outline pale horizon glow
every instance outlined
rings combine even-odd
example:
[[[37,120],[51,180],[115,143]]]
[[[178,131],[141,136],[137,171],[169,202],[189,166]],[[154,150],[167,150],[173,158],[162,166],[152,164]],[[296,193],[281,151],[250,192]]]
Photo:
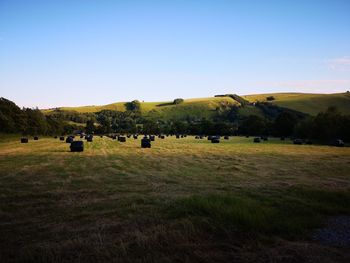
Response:
[[[211,97],[217,94],[235,93],[241,95],[282,92],[327,93],[338,93],[350,90],[350,1],[345,0],[247,1],[212,0],[144,1],[133,0],[127,1],[86,1],[0,0],[0,96],[11,100],[20,106],[46,108],[69,106],[103,105],[137,99],[141,101],[170,101],[176,98],[192,98]]]

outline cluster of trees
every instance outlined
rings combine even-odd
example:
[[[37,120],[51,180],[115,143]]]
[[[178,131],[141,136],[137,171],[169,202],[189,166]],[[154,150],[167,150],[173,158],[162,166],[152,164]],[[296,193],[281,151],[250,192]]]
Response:
[[[62,115],[57,116],[53,115],[45,115],[38,109],[23,108],[23,109],[20,108],[13,102],[4,98],[0,98],[0,132],[9,133],[19,133],[27,135],[36,135],[40,134],[45,135],[51,135],[58,134],[71,133],[78,127],[67,123]]]
[[[216,111],[216,116],[210,119],[187,118],[182,120],[175,120],[151,119],[141,114],[141,103],[136,100],[126,104],[126,112],[104,110],[97,113],[81,113],[56,110],[44,115],[39,109],[20,108],[10,100],[0,98],[0,132],[13,133],[20,133],[30,135],[49,135],[70,134],[76,131],[101,134],[114,133],[120,133],[175,134],[179,133],[183,134],[230,135],[266,135],[286,137],[291,136],[308,139],[315,139],[322,141],[339,138],[350,142],[350,116],[341,114],[336,108],[332,107],[314,117],[270,104],[259,103],[255,106],[263,112],[263,116],[251,115],[244,117],[239,115],[237,106],[221,105]],[[174,104],[182,103],[180,99],[175,99]]]
[[[287,111],[282,112],[273,120],[254,115],[251,115],[243,121],[239,126],[237,133],[243,135],[270,135],[284,137],[296,137],[304,139],[313,139],[326,142],[332,139],[340,138],[347,141],[350,141],[350,115],[343,115],[334,107],[329,107],[326,112],[322,112],[315,116],[307,116],[301,117],[291,112]]]
[[[322,141],[326,141],[330,139],[340,138],[348,142],[350,141],[350,115],[344,115],[339,112],[335,107],[331,107],[325,112],[320,113],[315,117],[309,117],[297,123],[294,131],[295,135],[302,138],[315,139]]]

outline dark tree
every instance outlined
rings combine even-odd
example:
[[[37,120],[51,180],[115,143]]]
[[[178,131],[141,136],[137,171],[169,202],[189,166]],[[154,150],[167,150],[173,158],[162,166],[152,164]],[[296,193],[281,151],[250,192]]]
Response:
[[[185,101],[181,98],[178,98],[174,100],[173,103],[174,104],[180,104],[184,102]]]
[[[293,134],[296,123],[297,125],[298,120],[296,116],[292,113],[288,112],[281,112],[283,113],[279,114],[274,123],[273,132],[275,135],[280,136],[289,136]]]
[[[86,123],[86,133],[90,134],[94,133],[95,129],[94,121],[92,120],[88,120]]]

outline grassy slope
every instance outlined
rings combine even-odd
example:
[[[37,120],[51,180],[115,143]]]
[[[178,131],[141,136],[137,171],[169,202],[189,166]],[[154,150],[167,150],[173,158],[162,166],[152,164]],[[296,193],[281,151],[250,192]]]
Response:
[[[330,106],[336,106],[341,112],[346,114],[350,114],[350,94],[346,93],[328,94],[317,94],[295,93],[274,93],[270,94],[266,94],[250,95],[242,96],[246,99],[251,102],[262,101],[266,101],[266,97],[270,96],[274,96],[275,100],[271,102],[279,106],[289,108],[295,110],[313,115],[326,110]]]
[[[69,144],[50,138],[19,144],[19,138],[0,141],[0,257],[3,262],[183,262],[185,257],[187,262],[272,262],[328,262],[348,262],[349,250],[316,244],[309,236],[309,231],[320,225],[327,216],[350,213],[350,183],[348,173],[349,147],[341,148],[311,145],[296,146],[289,141],[271,140],[255,145],[250,138],[233,138],[215,145],[206,140],[196,140],[192,137],[181,139],[168,138],[154,141],[151,149],[140,149],[140,140],[132,140],[122,143],[105,138],[95,138],[93,143],[87,143],[84,153],[69,153]]]
[[[175,118],[180,118],[194,115],[200,118],[203,117],[210,117],[215,109],[223,103],[227,103],[233,105],[240,105],[236,101],[231,98],[227,97],[219,98],[211,97],[213,98],[203,98],[187,99],[182,103],[178,105],[175,105],[170,102],[141,102],[141,110],[143,114],[148,115],[152,117],[161,117],[166,119]],[[93,106],[71,107],[62,107],[58,109],[69,111],[76,111],[80,113],[88,113],[97,112],[103,110],[111,110],[126,111],[124,102],[115,103],[101,106]],[[52,110],[43,110],[47,113]]]
[[[350,114],[350,94],[346,93],[330,94],[317,94],[295,93],[273,93],[269,94],[261,94],[241,96],[251,102],[262,101],[266,101],[266,96],[274,96],[275,100],[271,102],[277,105],[313,115],[325,110],[330,106],[335,106],[343,113]],[[189,116],[194,116],[198,118],[206,117],[210,117],[214,114],[214,110],[222,104],[226,103],[230,104],[239,105],[239,103],[229,97],[212,97],[208,98],[186,99],[182,104],[174,105],[170,102],[141,102],[141,109],[143,114],[155,118],[171,119],[174,118],[183,118]],[[116,103],[100,106],[65,107],[59,108],[62,110],[67,110],[76,111],[82,113],[97,112],[103,110],[112,110],[125,111],[125,103],[123,102]],[[244,109],[239,110],[242,116],[252,114],[261,115],[263,114],[259,110],[252,106],[249,106]],[[52,110],[44,110],[44,112],[49,112]]]

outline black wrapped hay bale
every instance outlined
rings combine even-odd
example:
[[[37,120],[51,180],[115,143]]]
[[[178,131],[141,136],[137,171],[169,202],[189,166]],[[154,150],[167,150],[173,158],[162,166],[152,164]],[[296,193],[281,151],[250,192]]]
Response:
[[[39,140],[39,138],[40,137],[36,136],[35,135],[34,140]]]
[[[54,136],[55,139],[59,138],[57,137],[59,136]]]
[[[74,138],[70,136],[69,135],[66,139],[66,143],[72,143],[74,140]]]
[[[313,143],[310,139],[306,139],[305,141],[304,139],[304,143],[308,145],[312,145]]]
[[[340,139],[336,139],[332,141],[331,144],[333,146],[340,147],[344,147],[345,145],[344,141]]]
[[[176,139],[179,139],[180,137],[181,136],[177,134],[176,137]]]
[[[224,136],[225,141],[226,140],[229,140],[229,136]]]
[[[254,138],[253,142],[256,143],[260,143],[261,141],[262,140],[258,137]]]
[[[21,143],[28,143],[28,138],[24,137],[21,138]]]
[[[160,139],[165,139],[165,137],[166,136],[162,135],[161,134]]]
[[[150,135],[150,141],[155,141],[155,136],[154,135]]]
[[[65,137],[64,136],[60,136],[60,141],[64,141],[65,139]]]
[[[293,144],[298,145],[302,145],[303,144],[303,140],[301,139],[294,139],[293,142]]]
[[[199,139],[199,136],[195,136],[195,139]]]
[[[144,137],[141,141],[141,148],[151,148],[151,143],[150,139],[149,139],[146,137]]]
[[[119,142],[126,142],[126,137],[124,136],[119,136],[118,139]]]
[[[73,141],[70,146],[71,152],[82,152],[84,149],[84,142],[82,141]]]
[[[212,136],[211,143],[220,143],[220,138],[215,136],[213,138]]]
[[[138,139],[138,136],[137,135],[133,135],[134,140],[135,139]]]

